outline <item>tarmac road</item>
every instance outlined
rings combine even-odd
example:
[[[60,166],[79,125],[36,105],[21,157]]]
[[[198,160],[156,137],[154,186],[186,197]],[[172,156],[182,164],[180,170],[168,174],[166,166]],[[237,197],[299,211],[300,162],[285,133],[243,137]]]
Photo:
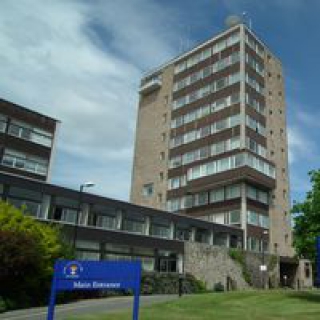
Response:
[[[133,297],[118,297],[114,298],[94,299],[56,306],[55,311],[55,320],[66,320],[68,317],[78,315],[93,315],[111,313],[122,311],[126,309],[132,309],[133,303]],[[13,311],[0,314],[0,320],[46,320],[47,312],[47,307],[43,307],[39,308],[35,308]],[[176,295],[155,295],[151,296],[140,296],[140,305],[145,306],[157,303],[173,300],[179,297]]]

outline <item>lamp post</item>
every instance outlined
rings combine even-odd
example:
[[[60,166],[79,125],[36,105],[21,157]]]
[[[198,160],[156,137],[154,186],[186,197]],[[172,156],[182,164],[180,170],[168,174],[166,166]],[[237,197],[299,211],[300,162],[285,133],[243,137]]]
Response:
[[[262,265],[260,266],[261,274],[261,280],[263,290],[265,287],[265,273],[267,272],[267,268],[265,264],[265,252],[264,241],[265,235],[266,237],[269,233],[268,230],[264,230],[261,237],[262,253]]]
[[[76,246],[77,235],[78,231],[79,221],[79,216],[81,211],[82,203],[82,198],[83,192],[85,188],[89,188],[94,186],[96,185],[92,182],[87,182],[85,183],[80,185],[79,195],[77,212],[76,213],[76,219],[74,227],[73,238],[73,243],[72,247],[74,252],[75,252]]]

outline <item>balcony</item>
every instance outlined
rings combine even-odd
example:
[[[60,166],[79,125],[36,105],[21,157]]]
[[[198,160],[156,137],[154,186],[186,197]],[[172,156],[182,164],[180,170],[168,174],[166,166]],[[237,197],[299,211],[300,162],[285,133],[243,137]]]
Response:
[[[140,87],[139,93],[142,94],[148,94],[156,90],[160,89],[162,85],[162,81],[160,76],[157,76],[150,79],[151,80],[143,81]]]

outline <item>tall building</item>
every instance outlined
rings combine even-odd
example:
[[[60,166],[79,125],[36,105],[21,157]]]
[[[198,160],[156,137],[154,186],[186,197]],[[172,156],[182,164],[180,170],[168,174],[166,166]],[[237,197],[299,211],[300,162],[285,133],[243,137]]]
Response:
[[[221,33],[145,75],[141,81],[131,193],[131,201],[137,204],[189,215],[217,223],[239,226],[243,229],[246,249],[254,251],[261,251],[265,249],[283,256],[292,256],[289,193],[287,132],[283,73],[281,63],[264,43],[242,22],[230,27]]]
[[[38,180],[45,181],[49,181],[52,164],[52,156],[54,152],[55,140],[55,136],[59,122],[54,119],[5,100],[0,99],[0,172],[10,173]]]

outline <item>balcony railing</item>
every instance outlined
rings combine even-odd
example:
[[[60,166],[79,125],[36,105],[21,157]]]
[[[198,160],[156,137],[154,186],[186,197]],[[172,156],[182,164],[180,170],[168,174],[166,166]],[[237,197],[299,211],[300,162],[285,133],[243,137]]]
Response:
[[[146,94],[156,90],[162,87],[162,81],[160,77],[155,77],[142,84],[139,91],[142,94]]]

